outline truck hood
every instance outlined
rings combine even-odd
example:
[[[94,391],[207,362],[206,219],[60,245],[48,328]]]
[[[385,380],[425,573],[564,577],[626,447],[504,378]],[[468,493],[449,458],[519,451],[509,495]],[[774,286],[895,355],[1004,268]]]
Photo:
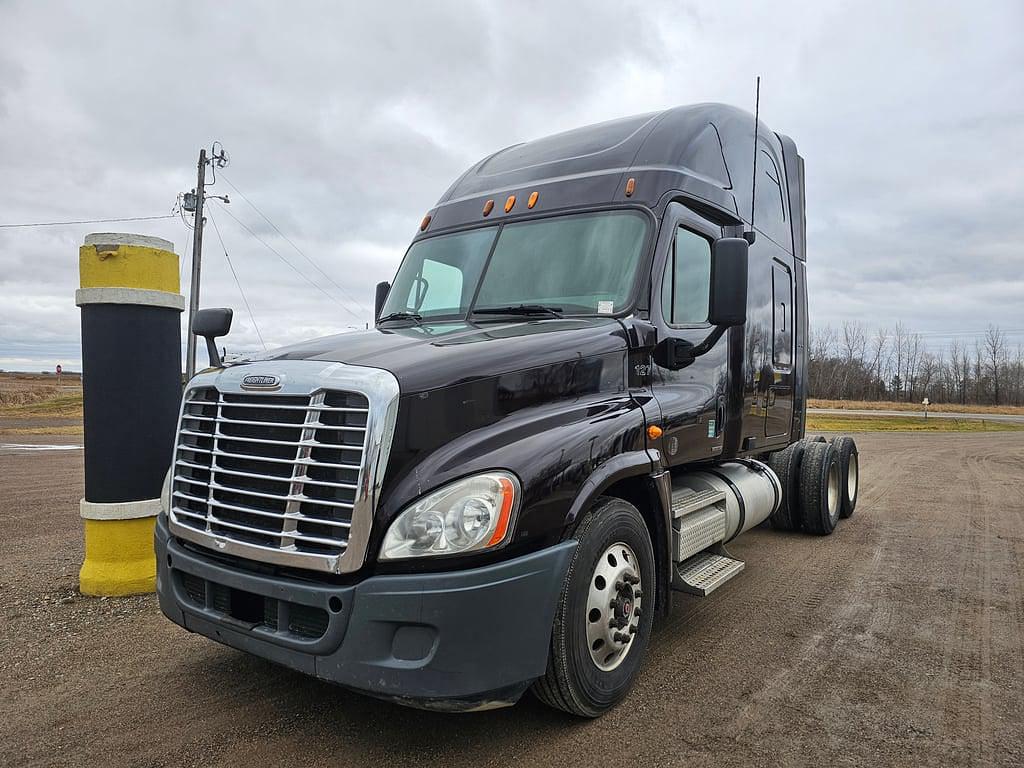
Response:
[[[375,367],[390,371],[398,380],[403,394],[416,393],[521,370],[545,366],[560,362],[625,350],[627,346],[625,332],[621,323],[613,318],[566,318],[510,322],[467,323],[463,321],[379,328],[335,335],[273,350],[267,354],[251,358],[245,362],[303,359]]]

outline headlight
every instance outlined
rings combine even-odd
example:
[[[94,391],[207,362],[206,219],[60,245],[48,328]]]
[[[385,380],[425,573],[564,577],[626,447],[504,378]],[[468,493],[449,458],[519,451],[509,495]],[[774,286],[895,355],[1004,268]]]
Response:
[[[491,548],[502,544],[511,533],[511,523],[519,493],[519,484],[515,476],[507,472],[493,471],[458,480],[427,495],[402,511],[389,528],[381,548],[380,559],[393,560],[424,556],[456,554]]]

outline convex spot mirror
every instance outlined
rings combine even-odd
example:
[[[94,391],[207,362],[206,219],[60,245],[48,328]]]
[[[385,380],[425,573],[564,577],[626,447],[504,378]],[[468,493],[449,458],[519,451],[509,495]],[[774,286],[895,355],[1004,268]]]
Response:
[[[709,321],[712,325],[728,328],[746,323],[749,243],[743,238],[721,238],[714,241],[712,248],[711,271],[711,291],[709,309]]]

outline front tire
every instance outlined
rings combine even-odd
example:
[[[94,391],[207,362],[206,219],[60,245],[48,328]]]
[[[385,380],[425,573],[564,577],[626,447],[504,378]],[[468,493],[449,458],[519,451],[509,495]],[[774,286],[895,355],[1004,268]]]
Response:
[[[600,498],[575,531],[574,538],[578,541],[556,609],[546,674],[534,683],[533,692],[544,703],[578,716],[594,718],[611,709],[627,695],[639,671],[653,625],[655,585],[654,555],[649,532],[641,514],[631,503],[615,498]]]

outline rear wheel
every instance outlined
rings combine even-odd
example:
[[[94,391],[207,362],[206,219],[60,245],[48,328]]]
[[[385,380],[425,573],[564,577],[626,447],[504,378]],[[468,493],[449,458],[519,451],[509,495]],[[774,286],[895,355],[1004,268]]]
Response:
[[[800,490],[799,494],[801,515],[804,530],[815,535],[828,535],[832,533],[838,520],[841,506],[841,477],[838,453],[831,443],[819,442],[810,442],[806,446],[800,467]]]
[[[544,703],[582,717],[597,717],[613,707],[627,695],[638,673],[651,632],[655,586],[653,549],[646,524],[636,507],[620,499],[601,498],[581,523],[574,536],[578,542],[556,609],[546,675],[534,683],[533,692]]]
[[[776,510],[769,518],[772,527],[781,530],[800,530],[800,513],[798,501],[799,487],[799,467],[806,445],[799,441],[769,455],[767,462],[779,479],[782,489],[782,499]]]
[[[850,518],[855,510],[859,488],[859,454],[854,438],[847,436],[834,437],[832,443],[838,454],[840,466],[841,503],[840,508],[840,518]]]

